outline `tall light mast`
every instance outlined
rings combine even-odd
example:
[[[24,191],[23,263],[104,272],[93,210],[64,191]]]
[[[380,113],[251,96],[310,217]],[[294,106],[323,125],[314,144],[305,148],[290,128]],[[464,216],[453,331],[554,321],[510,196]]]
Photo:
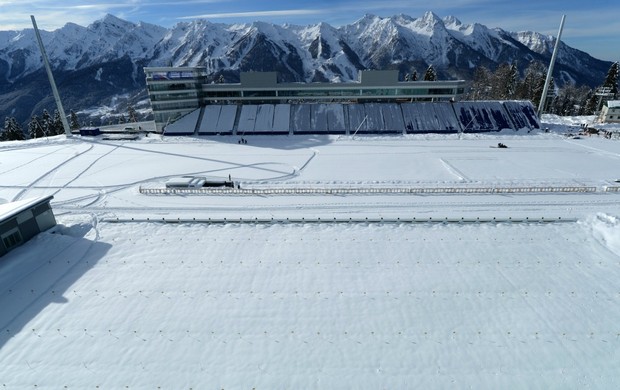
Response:
[[[549,86],[552,76],[553,70],[557,55],[565,21],[566,15],[563,15],[561,21],[560,27],[550,63],[545,82],[540,102],[538,109],[538,113],[539,119],[542,114],[545,106]]]
[[[44,63],[57,107],[63,126],[65,133],[67,137],[71,137],[72,135],[62,104],[55,82],[51,69],[47,55],[43,44],[41,36],[36,23],[34,15],[31,15],[31,19]]]

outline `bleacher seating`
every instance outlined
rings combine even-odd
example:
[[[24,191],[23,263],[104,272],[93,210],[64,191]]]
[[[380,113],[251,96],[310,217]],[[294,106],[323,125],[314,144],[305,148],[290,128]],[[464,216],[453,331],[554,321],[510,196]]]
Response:
[[[539,129],[540,125],[533,106],[530,101],[463,101],[459,102],[359,103],[301,103],[279,104],[237,105],[209,105],[185,115],[175,122],[166,126],[164,130],[164,134],[175,135],[194,134],[196,128],[199,135],[217,135],[236,134],[240,135],[303,134],[375,134],[483,132],[501,131],[506,129],[519,130]]]

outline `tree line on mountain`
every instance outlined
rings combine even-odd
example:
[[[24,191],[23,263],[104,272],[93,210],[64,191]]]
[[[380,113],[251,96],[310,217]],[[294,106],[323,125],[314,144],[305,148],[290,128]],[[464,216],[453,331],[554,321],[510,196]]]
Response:
[[[45,108],[41,116],[33,115],[27,125],[27,130],[22,127],[15,117],[9,117],[5,118],[4,126],[0,131],[0,141],[7,141],[33,139],[65,134],[65,132],[61,117],[57,109],[52,117]],[[138,121],[138,116],[136,110],[130,105],[127,111],[127,117],[121,114],[118,118],[118,124]],[[69,125],[71,131],[78,130],[85,125],[80,122],[76,113],[71,109],[69,117]]]
[[[547,67],[539,62],[532,62],[525,70],[520,79],[516,64],[503,64],[493,71],[483,67],[478,67],[475,71],[472,83],[466,98],[468,100],[531,100],[535,107],[539,106],[543,91],[547,73]],[[619,97],[618,90],[619,62],[612,64],[603,83],[598,87],[594,89],[584,86],[577,86],[570,84],[556,88],[552,78],[548,89],[546,103],[543,112],[563,116],[594,115],[600,110],[603,103],[608,100],[613,100]]]

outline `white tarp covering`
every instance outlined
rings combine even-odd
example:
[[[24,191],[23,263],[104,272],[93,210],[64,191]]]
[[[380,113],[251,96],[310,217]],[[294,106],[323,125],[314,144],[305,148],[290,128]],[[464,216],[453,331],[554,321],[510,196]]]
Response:
[[[460,130],[460,127],[450,103],[440,102],[422,102],[418,103],[405,103],[401,104],[406,130],[409,134],[419,132],[421,133],[428,132],[442,133],[447,132],[456,132]]]
[[[345,112],[344,108],[342,104],[325,104],[326,110],[329,133],[346,133],[346,125]]]
[[[249,133],[253,133],[254,131],[258,105],[242,105],[240,115],[238,126],[237,133],[242,134]]]
[[[200,113],[201,109],[199,108],[182,117],[176,121],[164,127],[164,134],[174,134],[178,135],[183,134],[193,134],[195,130]]]
[[[386,129],[385,127],[381,110],[381,103],[368,103],[364,104],[367,117],[367,132],[380,132]],[[362,131],[360,128],[360,132]]]
[[[271,133],[273,129],[274,109],[274,104],[262,104],[258,106],[256,120],[254,130],[255,133]]]
[[[381,109],[386,132],[387,131],[394,132],[403,132],[405,128],[402,111],[399,104],[395,103],[386,103],[381,105]]]
[[[472,132],[499,131],[505,129],[513,129],[514,126],[500,101],[485,101],[469,102],[465,101],[453,103],[454,110],[464,132]]]
[[[319,133],[324,133],[328,132],[328,125],[326,108],[326,104],[313,104],[311,111],[311,127],[312,131]]]
[[[425,132],[455,132],[460,128],[451,107],[445,103],[403,103],[401,106],[406,129],[408,133]]]
[[[204,111],[199,130],[199,134],[206,134],[204,133],[213,134],[217,134],[217,124],[222,106],[220,105],[206,105]]]
[[[274,133],[288,133],[290,130],[290,126],[291,104],[276,104],[274,114],[273,129]]]
[[[363,104],[349,104],[345,107],[347,107],[349,122],[349,132],[352,134],[359,131],[363,133],[368,129],[365,108]]]
[[[234,128],[235,120],[237,112],[237,105],[225,105],[222,106],[219,118],[217,122],[217,129],[218,133],[232,133]]]
[[[350,133],[399,133],[404,131],[408,133],[484,132],[508,129],[536,129],[541,127],[534,109],[530,101],[464,101],[458,102],[371,103],[318,103],[242,105],[239,112],[238,125],[235,124],[239,105],[209,105],[204,108],[204,113],[199,128],[199,134],[230,134],[236,130],[240,134],[286,134],[291,131],[296,134],[327,133],[335,134]],[[201,110],[196,110],[170,125],[166,126],[165,134],[193,134]]]
[[[301,134],[306,133],[312,133],[312,130],[310,129],[311,117],[311,104],[293,104],[291,107],[291,122],[294,134],[295,133]]]
[[[504,101],[502,104],[512,119],[515,126],[515,130],[528,129],[539,129],[540,125],[539,120],[533,105],[530,101]]]

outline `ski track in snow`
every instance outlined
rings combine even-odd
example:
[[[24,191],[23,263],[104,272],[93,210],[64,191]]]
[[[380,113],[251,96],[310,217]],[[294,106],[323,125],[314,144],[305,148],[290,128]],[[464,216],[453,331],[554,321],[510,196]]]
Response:
[[[55,172],[63,166],[67,164],[73,160],[83,155],[92,149],[94,147],[91,145],[84,150],[76,154],[52,168],[47,171],[30,183],[27,188],[25,188],[16,195],[13,199],[13,201],[20,200],[28,190],[35,186],[36,184]]]
[[[440,160],[444,166],[445,166],[448,171],[458,178],[459,181],[466,182],[470,181],[466,176],[451,164],[444,159],[440,159]]]

